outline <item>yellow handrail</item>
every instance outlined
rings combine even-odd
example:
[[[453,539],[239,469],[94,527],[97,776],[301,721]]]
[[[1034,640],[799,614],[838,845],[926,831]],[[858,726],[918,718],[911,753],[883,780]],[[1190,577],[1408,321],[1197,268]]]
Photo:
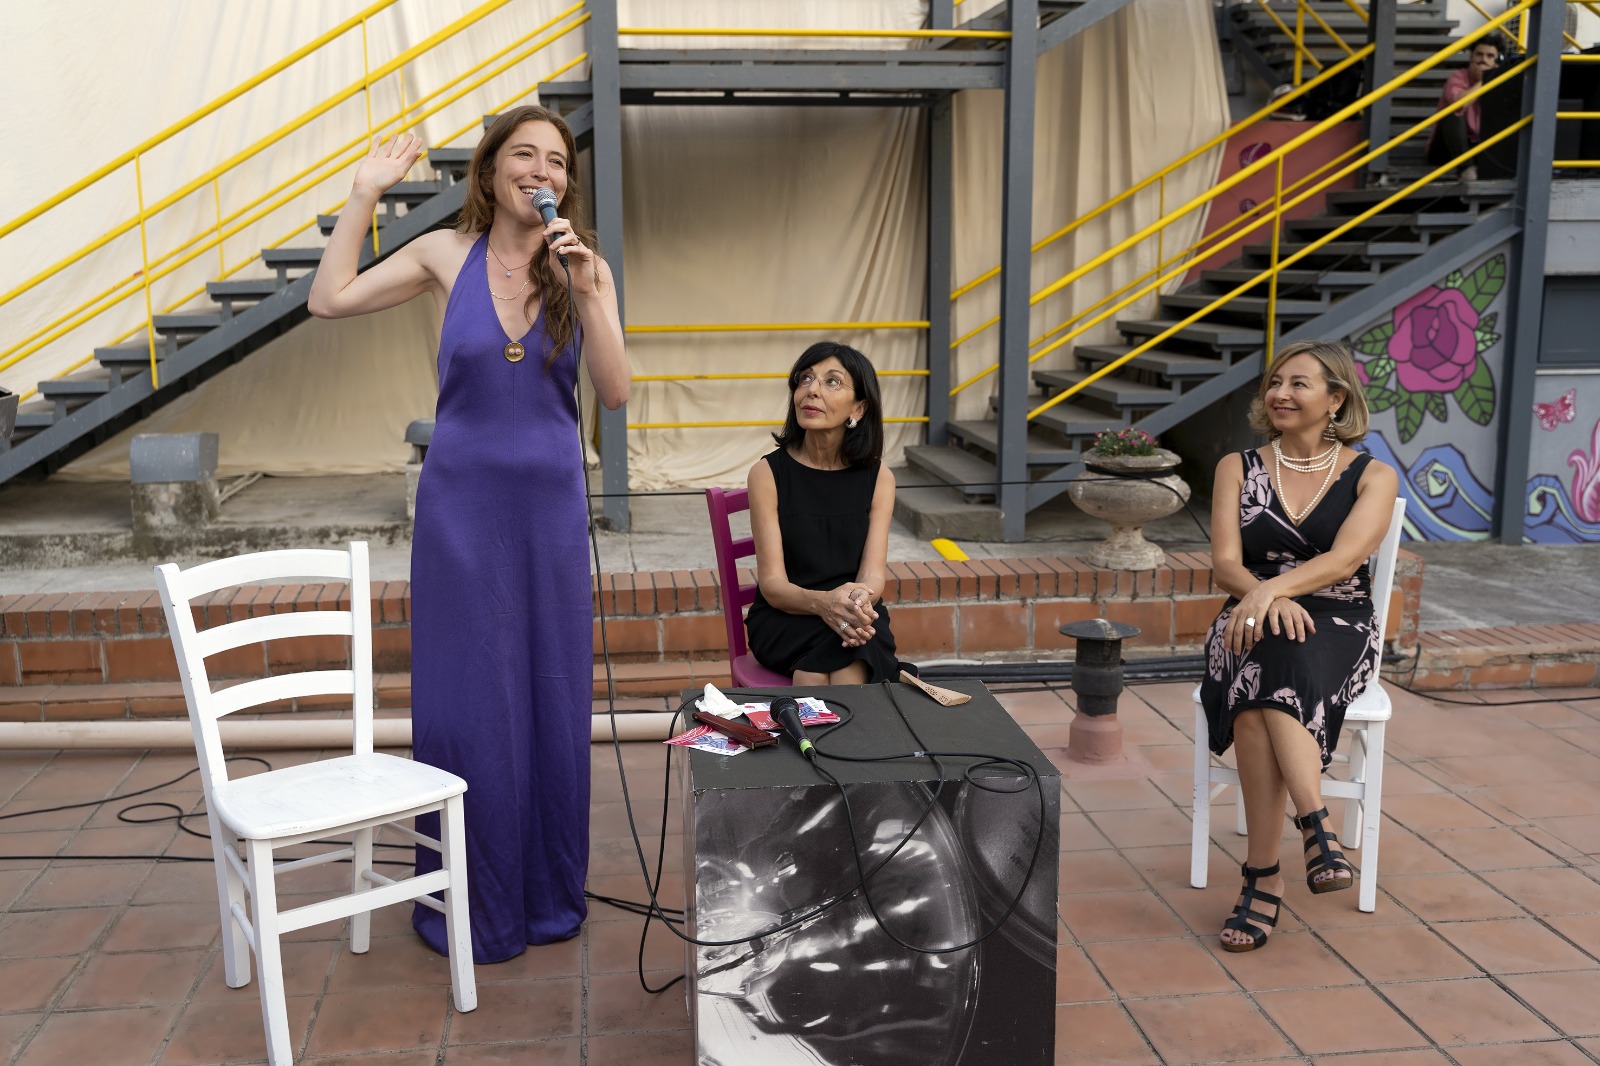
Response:
[[[728,380],[732,381],[749,380],[788,380],[789,374],[782,372],[762,373],[682,374],[631,375],[630,380],[634,382],[657,382],[703,380]],[[927,377],[930,372],[926,369],[907,369],[905,370],[876,370],[876,377]]]
[[[1295,47],[1295,68],[1294,84],[1298,86],[1300,82],[1300,63],[1302,56],[1309,59],[1318,70],[1322,71],[1322,65],[1303,43],[1303,31],[1299,34],[1291,30],[1270,6],[1267,0],[1255,0]]]
[[[1224,143],[1237,134],[1270,116],[1332,77],[1364,59],[1374,51],[1374,45],[1367,45],[1352,55],[1325,70],[1315,78],[1287,94],[1278,98],[1251,115],[1231,125],[1223,131],[1107,201],[1033,244],[1030,249],[1036,253],[1144,190]],[[952,291],[951,299],[955,300],[985,282],[999,276],[1000,268],[995,266]],[[984,328],[999,321],[996,317],[985,324]]]
[[[1312,17],[1312,18],[1327,36],[1343,51],[1348,55],[1354,54],[1354,49],[1346,42],[1342,36],[1333,29],[1307,0],[1296,0],[1299,7]]]
[[[369,6],[211,102],[142,142],[93,172],[0,227],[1,238],[125,165],[254,88],[394,3],[399,0],[378,0]]]
[[[1486,19],[1492,17],[1474,0],[1466,0],[1469,6],[1473,8],[1480,16]],[[1562,36],[1567,43],[1575,47],[1582,47],[1580,43],[1570,35],[1563,31]],[[1565,0],[1565,2],[1577,2],[1581,3],[1583,0]]]
[[[814,323],[692,324],[632,325],[625,327],[625,333],[650,334],[808,331],[927,329],[930,323],[926,320],[909,320],[905,321],[831,322]]]
[[[1029,419],[1063,401],[1186,326],[1270,276],[1274,277],[1280,272],[1377,213],[1378,207],[1357,215],[1254,278],[1149,341],[1138,346],[1092,373],[1030,412]],[[1481,83],[1451,104],[1367,153],[1327,179],[1317,187],[1306,191],[1282,208],[1285,212],[1377,157],[1391,150],[1396,144],[1427,129],[1494,86],[1489,83]],[[1526,125],[1529,119],[1524,118],[1463,155],[1462,159],[1476,155],[1484,147],[1497,142]],[[1030,358],[1030,363],[1072,338],[1069,334]],[[1265,223],[1264,218],[1229,240],[1232,244]],[[1170,274],[1159,279],[1133,299],[1141,298],[1174,275]],[[1535,56],[1510,69],[1507,75],[1523,70],[1536,61]],[[1116,313],[1114,309],[1080,329],[1080,333]],[[1429,178],[1449,171],[1457,161],[1432,172]],[[1380,209],[1392,203],[1399,197],[1391,196],[1381,202]],[[1407,186],[1408,193],[1426,182]]]
[[[618,27],[618,36],[725,36],[878,38],[901,39],[978,39],[1005,40],[1011,37],[1010,31],[963,30],[955,29],[931,30],[805,29],[713,27]]]
[[[627,430],[647,430],[701,428],[740,428],[781,426],[785,423],[781,420],[743,420],[739,421],[700,421],[627,423]],[[881,420],[886,424],[926,424],[929,420],[928,416],[904,416],[902,417],[885,417]]]
[[[238,233],[302,193],[309,191],[318,184],[356,161],[360,155],[359,151],[353,156],[344,155],[359,147],[364,151],[365,139],[358,136],[324,156],[237,210],[227,218],[231,221],[246,215],[254,208],[286,189],[293,187],[292,191],[235,225],[221,229],[209,241],[203,233],[183,243],[155,262],[167,265],[153,276],[151,280],[159,280],[192,260],[213,246]],[[0,371],[7,368],[68,332],[131,293],[123,293],[107,302],[107,294],[92,298],[84,304],[40,329],[5,353],[0,353]],[[433,106],[412,116],[409,122],[400,127],[401,131],[416,125],[495,77],[571,32],[589,20],[590,16],[585,12],[570,24],[559,29],[547,39],[531,45],[524,51],[481,75]],[[424,101],[433,99],[521,44],[554,24],[582,9],[582,3],[573,5],[534,29],[519,40],[495,53],[405,109],[409,111]],[[267,247],[276,247],[314,223],[312,219]],[[582,55],[547,75],[547,79],[559,76],[582,60]],[[300,185],[302,178],[331,162],[333,166],[326,172]],[[203,292],[204,287],[180,299],[173,306],[179,306]],[[77,319],[47,337],[39,338],[75,315]],[[477,124],[470,123],[445,139],[445,144]],[[302,124],[316,117],[324,108],[302,115]],[[89,356],[61,372],[69,373],[88,362]],[[405,111],[384,121],[379,128],[384,129],[398,117],[404,117]],[[425,43],[431,47],[442,39],[437,33]],[[140,221],[159,210],[163,205],[158,205],[143,214]],[[232,269],[236,271],[258,257],[252,256]],[[242,161],[243,152],[228,162],[230,166]],[[213,168],[211,179],[225,171],[222,167]],[[78,313],[96,304],[102,304],[91,312]],[[270,138],[259,142],[256,147],[263,147],[270,143]],[[27,284],[34,284],[48,276],[48,272]],[[190,250],[189,254],[174,262],[168,262]],[[107,293],[114,292],[123,282],[113,286]],[[497,0],[495,8],[510,0]],[[487,14],[490,7],[481,13]]]

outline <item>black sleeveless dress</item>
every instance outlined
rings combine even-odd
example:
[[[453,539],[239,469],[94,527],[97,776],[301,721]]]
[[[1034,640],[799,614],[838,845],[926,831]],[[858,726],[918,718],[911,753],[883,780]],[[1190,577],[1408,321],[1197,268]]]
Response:
[[[789,581],[808,590],[828,591],[857,578],[865,547],[880,463],[872,462],[838,471],[821,471],[803,465],[781,448],[764,457],[775,481],[785,569]],[[880,600],[876,605],[875,638],[860,647],[844,647],[840,636],[816,615],[786,613],[770,605],[758,590],[745,619],[749,650],[764,667],[788,675],[800,670],[822,673],[837,671],[860,659],[867,665],[870,683],[899,677],[887,608]]]
[[[1201,684],[1201,701],[1207,716],[1211,751],[1220,755],[1232,744],[1234,718],[1241,710],[1273,707],[1296,717],[1318,741],[1325,770],[1337,745],[1346,709],[1370,681],[1381,635],[1375,630],[1369,566],[1364,562],[1351,578],[1294,600],[1311,615],[1317,630],[1301,643],[1273,635],[1263,622],[1258,640],[1244,656],[1235,656],[1224,645],[1223,632],[1238,599],[1229,598],[1207,635],[1207,673]],[[1330,550],[1355,501],[1357,485],[1372,456],[1362,453],[1342,471],[1298,528],[1289,519],[1272,483],[1270,470],[1255,449],[1243,451],[1244,477],[1240,498],[1243,565],[1256,577],[1265,581]]]

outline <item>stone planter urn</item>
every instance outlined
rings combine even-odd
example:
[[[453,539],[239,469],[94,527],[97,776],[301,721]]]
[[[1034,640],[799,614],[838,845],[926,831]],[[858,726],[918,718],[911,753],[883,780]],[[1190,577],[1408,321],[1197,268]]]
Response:
[[[1093,546],[1083,557],[1089,564],[1105,568],[1135,571],[1157,569],[1164,561],[1163,549],[1145,539],[1141,530],[1148,522],[1175,513],[1190,500],[1190,487],[1174,472],[1181,461],[1177,455],[1167,449],[1158,449],[1150,456],[1102,456],[1089,452],[1084,457],[1086,472],[1068,486],[1069,496],[1079,508],[1113,526],[1111,536]]]

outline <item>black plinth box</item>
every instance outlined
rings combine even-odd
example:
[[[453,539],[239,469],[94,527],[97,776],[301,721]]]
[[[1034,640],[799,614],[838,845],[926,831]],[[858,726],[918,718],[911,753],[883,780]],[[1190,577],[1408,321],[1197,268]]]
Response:
[[[944,758],[945,783],[927,758],[867,763],[823,761],[845,786],[864,864],[870,866],[898,843],[932,801],[932,808],[909,842],[869,883],[872,900],[890,931],[909,944],[932,948],[964,943],[999,925],[996,932],[974,947],[934,955],[907,949],[886,935],[859,892],[818,916],[749,944],[687,948],[687,996],[700,1066],[1045,1066],[1053,1061],[1060,774],[978,682],[949,684],[975,698],[949,709],[904,685],[895,685],[894,696],[923,743],[912,738],[883,685],[795,690],[824,699],[851,719],[821,742],[824,751],[860,756],[928,750],[1003,755],[1028,763],[1039,776],[1045,807],[1032,787],[1009,793],[1026,779],[1014,770],[974,768],[971,776],[994,787],[980,788],[962,776],[979,759]],[[688,927],[699,940],[738,941],[784,923],[848,889],[857,879],[843,804],[837,791],[787,744],[727,757],[692,751],[681,761]],[[1036,862],[1013,912],[1000,921],[1020,888],[1042,830]]]

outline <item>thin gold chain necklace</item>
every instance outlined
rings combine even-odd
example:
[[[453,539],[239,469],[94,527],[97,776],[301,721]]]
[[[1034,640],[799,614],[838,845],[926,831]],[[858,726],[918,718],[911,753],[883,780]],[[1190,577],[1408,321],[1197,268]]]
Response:
[[[531,274],[524,282],[517,292],[509,296],[501,296],[495,293],[491,286],[489,289],[490,295],[497,300],[506,301],[513,300],[522,295],[532,280]],[[491,252],[486,247],[486,252],[485,261],[487,266]],[[509,270],[506,277],[510,276]]]

